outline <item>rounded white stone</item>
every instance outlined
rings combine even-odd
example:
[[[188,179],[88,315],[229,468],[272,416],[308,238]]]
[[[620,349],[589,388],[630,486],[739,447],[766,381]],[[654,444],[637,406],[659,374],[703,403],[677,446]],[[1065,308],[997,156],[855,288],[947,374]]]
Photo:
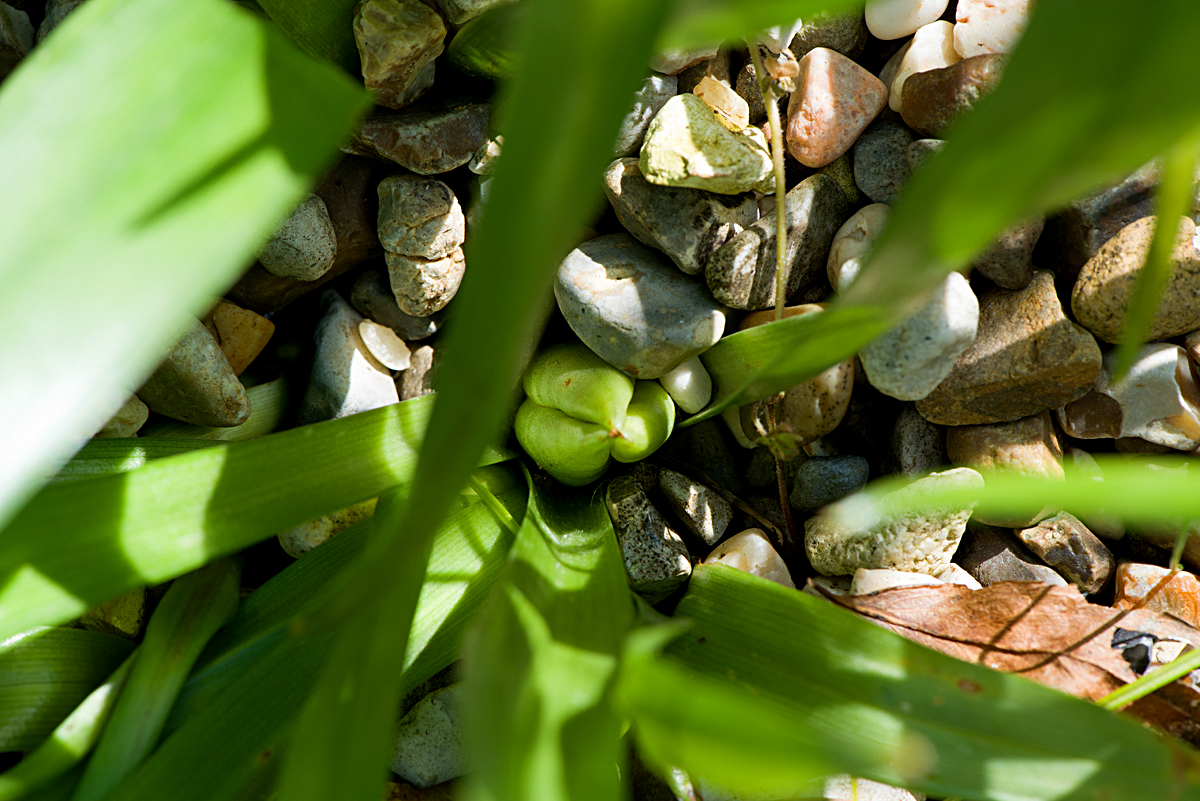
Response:
[[[833,240],[827,262],[827,273],[831,286],[840,293],[847,288],[856,276],[863,259],[869,252],[886,224],[890,210],[887,204],[878,203],[866,206],[855,213],[839,228]]]
[[[944,20],[938,20],[920,28],[915,34],[910,47],[900,62],[897,72],[890,85],[888,102],[891,109],[898,112],[902,111],[902,91],[905,81],[913,74],[947,67],[961,60],[954,47],[954,25]]]
[[[865,21],[870,33],[879,39],[892,40],[913,34],[920,28],[938,19],[946,9],[949,0],[867,0],[865,7]]]
[[[682,410],[690,414],[695,414],[705,407],[712,398],[712,382],[711,377],[698,357],[694,357],[657,379],[669,395]]]
[[[717,546],[704,560],[704,564],[724,564],[794,589],[795,585],[785,564],[761,529],[753,528],[736,534]]]
[[[1029,0],[958,0],[954,30],[954,46],[957,53],[963,58],[992,53],[1010,53],[1018,42],[1028,22]]]
[[[359,333],[368,351],[382,364],[390,370],[405,370],[411,365],[411,353],[404,341],[400,339],[392,329],[378,324],[371,320],[365,318],[359,325]]]

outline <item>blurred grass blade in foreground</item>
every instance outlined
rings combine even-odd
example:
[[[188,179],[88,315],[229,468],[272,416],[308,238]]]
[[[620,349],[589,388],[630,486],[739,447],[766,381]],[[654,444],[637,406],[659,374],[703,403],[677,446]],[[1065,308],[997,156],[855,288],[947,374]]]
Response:
[[[61,464],[154,369],[188,317],[230,285],[274,227],[314,181],[365,106],[366,94],[333,70],[299,53],[269,26],[222,0],[163,3],[156,0],[91,0],[74,13],[10,75],[0,91],[0,186],[0,371],[0,431],[5,445],[0,467],[0,525],[8,521],[37,488],[37,479]]]
[[[800,18],[807,20],[813,15],[823,12],[862,11],[863,0],[677,0],[656,44],[657,49],[685,49],[750,37],[762,29],[786,25]]]

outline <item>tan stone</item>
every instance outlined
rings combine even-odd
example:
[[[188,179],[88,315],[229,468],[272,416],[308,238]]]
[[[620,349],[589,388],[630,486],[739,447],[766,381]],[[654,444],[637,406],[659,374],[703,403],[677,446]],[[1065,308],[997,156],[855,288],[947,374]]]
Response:
[[[947,453],[954,465],[972,467],[985,475],[989,472],[1000,470],[1059,479],[1065,477],[1062,465],[1063,452],[1054,429],[1049,412],[1044,411],[1036,415],[1005,423],[950,427],[946,434]]]
[[[356,7],[353,27],[356,44],[360,55],[364,83],[375,95],[380,104],[393,108],[399,108],[414,100],[432,85],[434,59],[443,52],[446,27],[439,14],[420,0],[366,0]]]
[[[1200,579],[1191,573],[1182,570],[1173,577],[1153,599],[1143,607],[1153,611],[1172,615],[1193,626],[1200,626]],[[1113,606],[1118,609],[1130,609],[1138,606],[1169,570],[1155,565],[1129,562],[1124,562],[1117,566],[1115,596]]]
[[[787,116],[786,139],[789,153],[805,166],[817,168],[831,163],[848,150],[866,127],[882,110],[887,100],[887,89],[883,82],[841,54],[826,48],[816,48],[799,61],[800,72],[796,80],[797,88],[790,98]]]
[[[1113,571],[1114,559],[1110,551],[1080,520],[1063,511],[1053,516],[1039,521],[1034,526],[1016,531],[1016,535],[1040,558],[1079,588],[1081,592],[1089,594],[1098,592],[1104,587]]]
[[[692,91],[694,95],[702,99],[717,115],[720,120],[733,131],[737,131],[749,125],[749,104],[726,84],[709,76],[705,76]]]
[[[274,323],[259,314],[222,299],[208,313],[202,321],[214,338],[227,359],[235,375],[240,375],[265,348],[275,329]]]
[[[976,341],[961,355],[949,376],[927,397],[917,402],[917,410],[929,421],[947,425],[966,425],[1011,421],[1057,407],[1083,396],[1092,387],[1101,367],[1101,353],[1095,340],[1086,330],[1066,319],[1055,291],[1053,274],[1040,270],[1035,272],[1029,286],[1022,290],[991,290],[981,298]]]
[[[134,437],[139,429],[148,421],[149,409],[136,395],[131,395],[120,408],[93,437],[100,438],[117,438]]]

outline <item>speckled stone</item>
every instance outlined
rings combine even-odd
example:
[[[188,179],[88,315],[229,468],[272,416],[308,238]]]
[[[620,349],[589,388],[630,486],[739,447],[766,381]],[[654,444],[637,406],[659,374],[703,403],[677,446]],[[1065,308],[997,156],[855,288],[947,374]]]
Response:
[[[708,565],[723,564],[753,575],[773,581],[783,586],[794,589],[795,585],[786,566],[763,530],[756,528],[751,528],[734,535],[718,546],[705,558],[703,564]]]
[[[410,355],[410,366],[395,378],[395,387],[401,401],[432,394],[436,388],[436,381],[441,363],[440,351],[428,345],[414,349]]]
[[[951,272],[918,311],[861,349],[859,355],[867,379],[880,392],[900,400],[913,401],[926,397],[952,372],[958,358],[974,341],[979,319],[979,304],[968,282],[961,274]]]
[[[1021,37],[1027,24],[1031,0],[957,0],[954,30],[954,43],[956,51],[964,58],[993,53],[1010,53]]]
[[[675,76],[651,75],[644,80],[642,85],[634,96],[633,104],[622,120],[613,149],[613,155],[619,157],[635,154],[641,147],[646,131],[654,117],[672,96],[677,94],[678,81]]]
[[[861,778],[856,778],[846,775],[836,775],[826,779],[822,797],[823,801],[926,801],[926,795]]]
[[[314,519],[280,533],[277,536],[281,548],[290,556],[297,559],[358,523],[373,516],[378,499],[374,498]]]
[[[312,370],[299,415],[300,424],[305,424],[334,419],[396,403],[399,399],[391,374],[369,354],[358,333],[358,327],[363,318],[333,291],[325,290],[321,299],[324,311],[315,331],[316,346]]]
[[[904,505],[916,502],[925,492],[945,488],[982,489],[984,479],[970,468],[957,468],[924,477],[901,489],[884,496],[879,505],[881,519],[871,526],[851,528],[834,517],[842,504],[836,504],[824,513],[810,518],[805,525],[805,548],[813,567],[824,575],[849,575],[859,568],[889,568],[934,575],[947,568],[962,536],[974,504],[963,508],[933,508],[917,513],[899,511]]]
[[[708,545],[713,545],[721,539],[732,518],[732,508],[722,496],[708,487],[672,470],[664,469],[658,473],[658,485],[672,510],[691,532]]]
[[[461,719],[461,709],[463,704],[461,684],[454,684],[431,693],[413,707],[399,722],[394,756],[391,767],[396,774],[416,787],[427,788],[463,776],[468,769]]]
[[[553,287],[561,312],[580,339],[609,363],[636,378],[656,379],[715,344],[724,332],[725,313],[701,285],[681,273],[658,253],[641,245],[628,235],[618,234],[595,238],[579,246],[560,264]]]
[[[840,12],[819,12],[806,18],[801,28],[792,39],[789,47],[795,58],[801,59],[812,50],[819,47],[831,49],[851,59],[856,59],[862,52],[868,40],[868,33],[863,14],[857,10]]]
[[[847,152],[830,163],[818,169],[817,174],[825,175],[834,179],[845,194],[851,208],[859,207],[864,200],[854,180],[851,154]]]
[[[0,80],[4,79],[31,50],[34,45],[34,31],[27,13],[4,3],[0,3]]]
[[[1130,562],[1123,562],[1116,568],[1115,594],[1113,607],[1117,609],[1128,609],[1142,606],[1151,611],[1171,615],[1195,627],[1200,627],[1200,579],[1188,571],[1179,571],[1152,600],[1143,602],[1150,591],[1169,573],[1168,569],[1155,565]]]
[[[36,42],[40,44],[67,16],[83,4],[84,0],[47,0],[45,11],[45,15],[37,31]]]
[[[134,437],[139,429],[148,421],[149,409],[136,395],[131,395],[116,412],[94,436],[96,438],[117,438]]]
[[[386,251],[427,260],[437,260],[449,255],[465,242],[465,219],[459,201],[449,186],[439,180],[412,175],[393,175],[382,179],[377,190],[379,199],[378,228],[379,240]]]
[[[790,154],[805,166],[816,168],[824,166],[846,153],[887,102],[888,92],[883,83],[850,59],[831,49],[820,47],[812,50],[800,60],[795,92],[790,97],[787,114],[786,143]]]
[[[891,209],[885,204],[875,203],[859,209],[838,229],[830,248],[826,266],[830,284],[836,292],[844,292],[857,276],[863,262],[886,223]]]
[[[235,375],[240,375],[266,347],[275,330],[274,323],[262,316],[228,301],[221,299],[201,320],[215,340],[228,361]]]
[[[943,67],[911,75],[904,83],[901,107],[905,123],[923,136],[932,137],[940,136],[950,124],[973,107],[980,98],[994,89],[1002,76],[1005,57],[1000,55],[984,55],[971,58]]]
[[[911,404],[906,404],[896,419],[889,445],[889,466],[899,473],[912,476],[920,476],[948,464],[942,428],[924,419]]]
[[[336,252],[336,235],[324,202],[316,195],[309,195],[287,218],[273,237],[259,252],[259,261],[266,270],[276,276],[302,281],[314,281],[323,276],[333,265]]]
[[[670,457],[690,465],[701,471],[716,484],[733,493],[741,493],[744,485],[744,479],[739,462],[735,460],[730,449],[728,427],[721,421],[710,419],[686,428],[677,428],[664,447],[663,452]]]
[[[888,86],[887,101],[890,108],[894,111],[903,113],[903,87],[911,75],[946,68],[962,60],[953,49],[953,24],[944,20],[938,20],[921,27],[914,35],[909,48],[899,64],[894,78]]]
[[[490,113],[487,104],[470,103],[437,110],[408,110],[396,112],[375,112],[366,118],[352,136],[348,151],[357,155],[376,156],[395,163],[420,175],[431,175],[447,172],[468,163],[474,154],[487,140]]]
[[[653,71],[666,75],[675,75],[694,65],[717,56],[719,45],[707,46],[688,50],[676,49],[669,49],[655,53],[651,58],[649,65]]]
[[[972,522],[956,556],[956,562],[984,586],[1007,581],[1033,581],[1058,586],[1066,586],[1066,580],[1051,568],[1041,563],[1008,530]]]
[[[421,0],[366,0],[355,7],[353,31],[360,58],[365,86],[371,90],[379,104],[393,108],[399,108],[413,101],[432,86],[435,60],[443,52],[446,27],[440,15]]]
[[[1064,511],[1042,520],[1032,527],[1015,531],[1016,536],[1038,556],[1086,594],[1096,593],[1105,586],[1114,569],[1115,561],[1111,552],[1082,522]]]
[[[911,171],[915,172],[920,169],[933,154],[941,151],[945,144],[944,140],[932,138],[914,140],[906,149],[906,155]]]
[[[757,220],[758,206],[753,194],[727,195],[696,189],[655,185],[643,178],[637,158],[624,158],[613,162],[604,173],[604,191],[618,218],[627,231],[644,244],[662,251],[685,273],[693,275],[702,273],[712,254],[732,237]]]
[[[1045,216],[1039,215],[1012,227],[1002,232],[987,250],[978,256],[972,264],[973,268],[1002,288],[1016,290],[1025,288],[1032,278],[1033,271],[1032,260],[1034,249],[1045,225]]]
[[[399,307],[404,313],[419,317],[428,316],[444,308],[456,294],[465,273],[465,257],[461,247],[457,247],[445,257],[429,260],[417,256],[412,257],[385,251],[385,259],[389,275],[389,281]]]
[[[191,318],[178,341],[166,352],[158,368],[136,393],[150,410],[184,422],[211,427],[229,427],[244,423],[250,415],[250,402],[245,391],[213,337],[198,319]]]
[[[803,288],[820,280],[833,238],[845,219],[849,209],[846,196],[833,178],[825,175],[813,175],[796,185],[786,195],[786,224],[788,239],[785,252],[786,290],[790,298]],[[773,211],[733,237],[714,253],[707,264],[705,275],[709,289],[719,302],[737,309],[765,309],[773,307],[775,299],[776,241],[776,219]]]
[[[869,478],[869,464],[863,457],[851,455],[808,458],[796,469],[789,501],[794,508],[804,511],[813,511],[864,488]]]
[[[1127,226],[1105,244],[1082,268],[1071,295],[1071,308],[1078,322],[1104,341],[1115,343],[1119,340],[1136,281],[1145,263],[1157,218],[1151,215]],[[1144,338],[1149,341],[1181,335],[1200,328],[1200,253],[1193,242],[1197,228],[1190,218],[1181,218],[1175,246],[1171,256],[1172,272],[1153,321]]]
[[[1025,290],[1014,291],[998,289],[986,293],[980,300],[979,322],[975,342],[960,356],[950,375],[928,396],[917,402],[917,409],[927,420],[948,426],[1011,421],[1060,406],[1085,395],[1098,376],[1102,355],[1091,334],[1065,317],[1055,290],[1052,273],[1038,270]]]
[[[407,314],[401,310],[388,280],[380,270],[366,270],[357,279],[351,291],[350,302],[359,312],[372,320],[395,331],[400,338],[406,341],[418,341],[430,337],[439,330],[444,319],[444,312],[438,312],[423,318]]]
[[[725,194],[739,194],[755,188],[767,193],[773,192],[772,163],[761,133],[752,127],[738,133],[730,131],[704,101],[691,93],[672,97],[649,124],[639,159],[641,171],[646,180],[659,185],[695,188]]]
[[[907,147],[913,140],[912,134],[901,124],[886,119],[877,121],[867,128],[854,144],[853,151],[855,181],[861,191],[874,202],[890,204],[898,198],[908,179],[910,172],[907,157]]]
[[[887,40],[897,39],[913,34],[920,28],[938,19],[944,12],[949,0],[867,0],[865,7],[865,22],[871,34],[880,39]]]
[[[629,476],[621,476],[611,482],[606,491],[606,503],[621,550],[631,588],[653,604],[669,595],[689,578],[692,570],[687,549],[679,535],[668,526],[637,480]]]

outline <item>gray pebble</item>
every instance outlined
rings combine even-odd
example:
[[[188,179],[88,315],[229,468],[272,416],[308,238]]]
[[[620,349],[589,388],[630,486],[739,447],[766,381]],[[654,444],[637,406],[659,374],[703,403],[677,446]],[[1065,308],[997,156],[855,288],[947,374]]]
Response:
[[[581,340],[606,361],[635,378],[650,379],[660,377],[718,342],[725,325],[725,312],[700,285],[681,273],[656,251],[648,249],[626,234],[601,236],[584,243],[569,254],[558,269],[553,290],[564,317]]]
[[[929,138],[915,140],[906,147],[906,157],[911,173],[919,170],[930,157],[944,148],[945,140]]]
[[[635,94],[632,106],[622,120],[612,151],[614,156],[621,157],[636,153],[640,149],[646,131],[652,119],[669,99],[677,94],[678,79],[674,76],[652,75],[644,80],[642,85]]]
[[[687,549],[679,535],[668,527],[658,510],[653,506],[639,482],[629,476],[621,476],[611,482],[606,491],[606,503],[621,550],[631,588],[652,603],[662,600],[687,580],[692,570]]]
[[[751,124],[758,125],[763,123],[767,118],[767,109],[761,94],[753,64],[749,59],[738,72],[735,79],[734,91],[746,101],[749,109],[749,117]],[[785,108],[780,109],[780,119],[784,120]],[[777,104],[781,103],[783,98],[776,100]]]
[[[708,487],[672,470],[662,469],[658,476],[658,485],[675,515],[699,538],[709,545],[713,545],[721,539],[732,518],[732,508],[722,496]]]
[[[321,298],[324,312],[315,330],[316,348],[312,371],[299,415],[300,423],[305,424],[343,417],[395,403],[399,400],[391,373],[371,356],[359,334],[358,327],[363,318],[333,291],[326,289]]]
[[[251,411],[249,398],[213,336],[197,318],[190,318],[182,336],[167,352],[163,361],[137,393],[142,402],[153,411],[181,421],[201,426],[224,427],[239,425],[247,420]]]
[[[1034,526],[1016,531],[1016,536],[1037,555],[1083,592],[1088,594],[1097,592],[1104,587],[1115,568],[1115,561],[1111,552],[1083,523],[1071,515],[1061,512],[1051,517],[1040,521]]]
[[[36,39],[39,44],[71,13],[83,4],[84,0],[49,0],[46,4],[45,15],[41,24],[38,29]]]
[[[392,770],[406,781],[419,788],[426,788],[460,777],[468,771],[460,713],[462,702],[462,684],[455,684],[431,693],[415,705],[399,722]]]
[[[794,508],[804,511],[813,511],[860,490],[866,486],[869,476],[869,466],[867,460],[860,456],[847,455],[839,456],[810,458],[803,462],[796,471],[790,502]]]
[[[948,463],[945,447],[945,437],[941,427],[926,420],[919,413],[914,406],[908,403],[898,416],[892,434],[890,445],[889,463],[895,472],[916,476],[928,473]]]
[[[272,238],[259,252],[259,261],[268,272],[279,277],[303,281],[314,281],[324,275],[333,265],[336,252],[336,234],[325,204],[319,196],[311,194],[294,210]]]
[[[358,311],[375,322],[390,328],[402,339],[408,342],[422,340],[435,334],[439,330],[445,315],[443,311],[425,317],[418,317],[407,314],[400,309],[390,285],[380,270],[366,270],[356,281],[351,291],[350,302]]]
[[[908,179],[910,172],[907,153],[908,147],[914,138],[911,132],[902,124],[885,119],[876,121],[863,132],[853,146],[854,174],[856,183],[861,191],[874,202],[891,204],[898,198]]]
[[[440,351],[429,345],[425,345],[412,351],[410,358],[410,366],[399,374],[395,380],[395,386],[401,401],[434,393],[438,370],[440,366]]]
[[[825,277],[825,265],[834,236],[848,215],[849,209],[845,194],[835,179],[827,175],[813,175],[793,187],[786,195],[788,240],[785,256],[787,294],[789,298],[806,286],[818,282]],[[709,258],[705,273],[709,289],[719,302],[738,309],[765,309],[774,306],[776,259],[776,215],[771,212],[728,241]]]
[[[710,419],[686,428],[677,428],[664,447],[666,454],[703,472],[707,477],[729,491],[738,494],[742,491],[743,483],[741,473],[736,466],[726,438],[728,430],[724,423],[715,419]]]
[[[1031,282],[1033,271],[1033,252],[1045,225],[1045,216],[1038,215],[1002,232],[986,251],[977,256],[972,267],[1001,287],[1014,290],[1023,288]]]
[[[859,9],[835,13],[820,12],[808,17],[803,25],[793,38],[789,48],[798,61],[815,48],[822,47],[836,51],[851,59],[856,59],[862,52],[868,40],[868,33],[863,14]]]
[[[500,5],[507,0],[437,0],[437,4],[448,19],[453,23],[460,26],[469,20],[496,6]]]
[[[1030,553],[1006,530],[980,524],[973,523],[954,560],[984,586],[1006,581],[1034,581],[1064,587],[1068,583],[1051,568],[1041,563]]]
[[[449,186],[439,180],[411,175],[395,175],[384,178],[378,185],[379,208],[378,215],[378,237],[384,249],[388,252],[430,260],[440,259],[450,254],[465,242],[465,220],[459,201]]]

